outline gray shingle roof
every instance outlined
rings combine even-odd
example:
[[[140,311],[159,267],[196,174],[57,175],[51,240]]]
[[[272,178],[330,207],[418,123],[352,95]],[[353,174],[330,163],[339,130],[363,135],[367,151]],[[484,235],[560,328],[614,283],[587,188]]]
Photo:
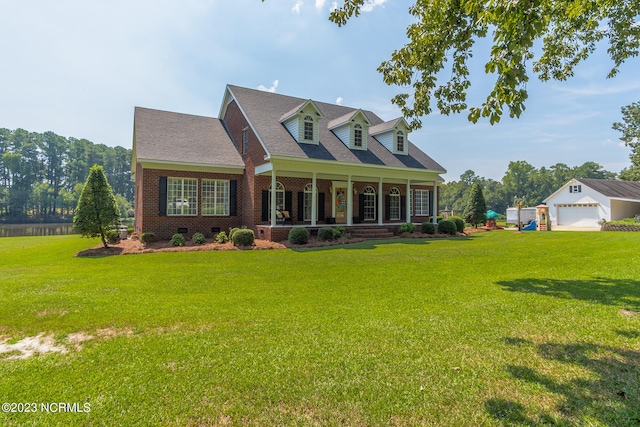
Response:
[[[613,180],[587,179],[576,179],[580,182],[598,192],[608,197],[631,199],[635,199],[640,200],[640,182],[617,181]]]
[[[192,164],[207,164],[223,166],[244,167],[243,161],[219,119],[136,107],[134,115],[134,134],[137,159],[156,161],[165,161]]]
[[[283,116],[293,111],[308,100],[300,98],[229,85],[228,89],[239,104],[262,141],[270,155],[277,155],[366,164],[384,165],[392,167],[408,167],[441,172],[447,172],[443,167],[409,141],[409,156],[394,155],[370,135],[367,142],[368,151],[364,154],[358,150],[350,150],[328,129],[328,123],[349,114],[353,114],[358,109],[315,101],[314,104],[324,116],[319,122],[319,147],[297,143],[284,126],[279,123]],[[373,126],[369,130],[385,122],[372,112],[362,110]]]

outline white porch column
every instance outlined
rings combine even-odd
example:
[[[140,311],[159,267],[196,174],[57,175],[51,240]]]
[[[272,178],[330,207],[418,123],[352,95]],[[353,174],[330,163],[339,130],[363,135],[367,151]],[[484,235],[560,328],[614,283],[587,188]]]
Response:
[[[379,178],[378,193],[378,225],[383,225],[383,212],[384,208],[383,201],[383,182],[382,177]]]
[[[312,198],[311,211],[312,209],[311,216],[311,226],[316,226],[317,220],[317,194],[316,183],[317,173],[313,171],[312,178]],[[300,207],[297,208],[300,209]]]
[[[411,203],[410,188],[411,180],[409,179],[407,180],[406,201],[406,222],[409,223],[411,222]]]
[[[347,188],[347,210],[346,208],[347,220],[346,225],[351,227],[353,219],[353,190],[352,179],[351,175],[348,175]]]
[[[432,210],[433,215],[432,218],[432,223],[437,224],[437,219],[438,211],[437,213],[438,203],[437,204],[438,196],[438,192],[437,179],[434,183],[433,191]]]
[[[271,208],[270,212],[271,216],[271,226],[274,227],[276,226],[276,173],[275,169],[272,169],[271,184],[271,192],[270,196],[271,204]]]

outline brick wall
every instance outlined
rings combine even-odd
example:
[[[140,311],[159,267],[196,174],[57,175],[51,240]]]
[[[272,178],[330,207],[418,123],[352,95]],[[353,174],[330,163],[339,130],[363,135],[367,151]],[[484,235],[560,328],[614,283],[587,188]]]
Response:
[[[201,232],[207,237],[213,237],[212,227],[217,227],[222,231],[227,231],[231,228],[242,226],[242,216],[243,182],[242,175],[197,172],[145,169],[141,172],[137,172],[136,187],[140,181],[143,185],[137,194],[136,205],[136,232],[141,234],[143,232],[154,232],[159,239],[169,239],[174,234],[178,232],[178,228],[187,228],[186,238],[190,238],[196,232]],[[159,216],[159,181],[160,177],[193,178],[198,179],[198,216]],[[202,196],[202,179],[213,179],[234,180],[238,181],[237,190],[237,216],[201,216]]]

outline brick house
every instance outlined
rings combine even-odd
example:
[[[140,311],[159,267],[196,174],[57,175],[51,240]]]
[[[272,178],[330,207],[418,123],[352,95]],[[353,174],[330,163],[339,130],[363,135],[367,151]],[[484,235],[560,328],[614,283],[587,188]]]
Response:
[[[226,90],[218,119],[142,108],[135,108],[132,171],[135,177],[135,232],[154,231],[159,238],[168,238],[178,231],[189,237],[197,231],[209,236],[219,231],[242,226],[252,228],[259,239],[285,240],[291,225],[305,225],[313,230],[326,224],[341,224],[346,227],[384,227],[392,229],[405,222],[423,222],[431,220],[438,208],[438,184],[445,169],[410,142],[408,123],[402,118],[386,122],[369,111],[228,85]]]

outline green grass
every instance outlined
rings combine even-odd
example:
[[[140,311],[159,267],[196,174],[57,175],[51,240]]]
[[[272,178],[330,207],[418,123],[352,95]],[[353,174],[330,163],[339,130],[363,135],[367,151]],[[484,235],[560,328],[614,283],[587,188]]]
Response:
[[[438,426],[639,425],[640,414],[640,234],[596,232],[514,233],[506,230],[453,239],[379,241],[312,250],[167,253],[77,259],[72,254],[97,243],[76,237],[0,238],[0,335],[13,341],[43,333],[72,349],[68,338],[79,331],[95,337],[66,354],[47,353],[21,361],[0,357],[0,402],[90,402],[89,413],[0,413],[0,425],[430,425]]]

